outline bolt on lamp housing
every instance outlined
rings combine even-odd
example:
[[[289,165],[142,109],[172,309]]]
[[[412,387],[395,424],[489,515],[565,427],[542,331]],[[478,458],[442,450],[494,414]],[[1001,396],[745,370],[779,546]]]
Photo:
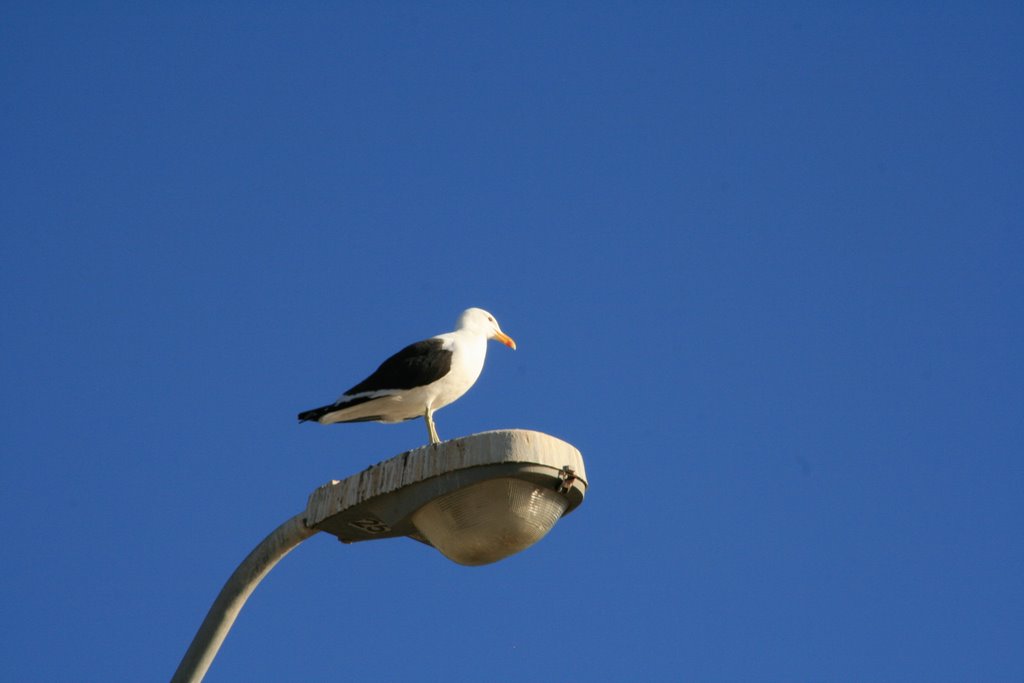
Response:
[[[524,430],[503,430],[482,433],[409,451],[373,466],[344,480],[331,482],[312,492],[306,510],[306,526],[333,534],[346,543],[405,535],[435,547],[451,560],[464,565],[490,564],[527,548],[547,534],[557,521],[582,502],[587,486],[583,460],[578,450],[565,442],[542,433]]]

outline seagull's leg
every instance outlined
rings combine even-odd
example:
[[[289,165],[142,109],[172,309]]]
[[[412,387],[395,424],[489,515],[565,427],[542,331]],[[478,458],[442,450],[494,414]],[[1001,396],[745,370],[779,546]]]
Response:
[[[432,416],[433,411],[427,408],[424,414],[425,421],[426,421],[431,445],[434,444],[440,443]]]

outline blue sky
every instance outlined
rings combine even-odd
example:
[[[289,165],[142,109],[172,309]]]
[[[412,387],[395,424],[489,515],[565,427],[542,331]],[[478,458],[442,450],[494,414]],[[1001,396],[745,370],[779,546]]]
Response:
[[[520,345],[516,353],[493,343],[482,379],[466,397],[436,415],[442,439],[506,426],[541,430],[576,444],[585,457],[591,486],[585,503],[530,550],[487,568],[457,567],[429,548],[404,539],[347,546],[317,535],[286,558],[252,596],[209,673],[207,681],[306,680],[1020,681],[1024,676],[1024,453],[1022,96],[1024,11],[1019,3],[219,3],[149,6],[115,3],[8,3],[0,10],[2,263],[2,517],[7,521],[0,679],[49,681],[167,680],[224,580],[253,545],[302,507],[314,488],[424,442],[423,424],[296,425],[294,414],[332,399],[404,344],[449,329],[464,307],[487,307]]]

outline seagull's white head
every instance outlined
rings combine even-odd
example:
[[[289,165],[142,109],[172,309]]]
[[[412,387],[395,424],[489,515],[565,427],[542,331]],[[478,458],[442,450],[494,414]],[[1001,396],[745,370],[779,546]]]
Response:
[[[513,349],[516,349],[516,342],[510,337],[502,332],[498,323],[492,314],[480,308],[469,308],[462,313],[457,324],[457,329],[466,330],[483,334],[488,339],[494,339]]]

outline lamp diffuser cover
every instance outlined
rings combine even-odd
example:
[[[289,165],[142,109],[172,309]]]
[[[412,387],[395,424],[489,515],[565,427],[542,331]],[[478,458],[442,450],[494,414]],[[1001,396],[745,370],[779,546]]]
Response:
[[[474,566],[492,563],[525,549],[545,536],[566,510],[568,499],[554,490],[540,487],[532,482],[515,478],[504,477],[483,481],[434,499],[415,512],[412,517],[413,524],[427,541],[451,560],[460,564]]]

